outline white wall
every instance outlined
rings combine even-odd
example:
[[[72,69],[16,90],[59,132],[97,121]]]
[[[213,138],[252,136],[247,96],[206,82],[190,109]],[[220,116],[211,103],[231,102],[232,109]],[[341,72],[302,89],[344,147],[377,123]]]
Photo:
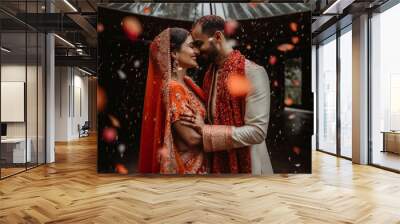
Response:
[[[44,116],[44,86],[43,79],[44,75],[42,72],[42,67],[38,67],[30,65],[12,63],[14,64],[3,64],[1,67],[1,81],[13,81],[24,82],[26,85],[26,107],[22,108],[24,114],[26,109],[27,120],[23,122],[6,122],[7,126],[7,138],[25,138],[25,134],[29,140],[30,138],[32,162],[36,162],[36,158],[38,158],[40,163],[44,163],[44,133],[44,123],[45,125]],[[1,108],[1,110],[7,110],[11,108]],[[38,152],[40,156],[36,156]]]
[[[1,68],[1,80],[4,81],[18,81],[25,82],[25,76],[26,70],[25,65],[20,65],[16,64],[10,65],[12,64],[8,65],[2,65]],[[23,122],[19,122],[13,123],[7,123],[7,137],[25,137],[25,123]],[[5,110],[8,108],[1,108],[1,110]]]
[[[34,131],[36,137],[36,122],[37,118],[36,111],[37,104],[36,83],[36,66],[29,66],[25,67],[25,65],[11,64],[6,64],[1,66],[1,81],[11,81],[26,82],[25,78],[26,74],[26,68],[27,70],[28,83],[27,92],[27,107],[29,107],[27,115],[28,125],[28,129],[32,127]],[[25,137],[25,122],[7,122],[7,137]],[[7,108],[0,108],[3,110],[7,110]],[[28,130],[28,137],[31,132]],[[36,113],[31,113],[34,111]]]
[[[73,86],[74,84],[74,97],[73,95],[74,101],[74,106],[73,110],[74,110],[72,122],[72,133],[71,131],[72,136],[77,137],[79,135],[77,126],[79,125],[77,124],[83,125],[85,121],[88,121],[88,76],[82,77],[80,71],[77,76],[76,73],[77,69],[76,71],[75,69],[74,81]]]
[[[22,82],[26,83],[25,76],[26,71],[25,70],[25,64],[24,66],[16,64],[12,65],[2,65],[1,72],[2,75],[1,80],[3,82]],[[22,126],[18,124],[25,123],[23,122],[12,122],[8,123],[7,121],[8,127],[8,132],[10,132],[10,135],[21,135],[16,137],[21,137],[25,136],[25,132],[24,129],[20,130],[19,126]],[[8,110],[8,108],[1,108],[2,111]],[[24,114],[24,108],[22,108],[23,112]],[[29,71],[32,68],[28,68]],[[6,96],[2,96],[2,98],[4,97],[8,97]]]
[[[68,67],[56,67],[56,76],[55,107],[55,141],[67,141],[79,138],[78,128],[78,124],[82,126],[86,120],[88,122],[88,77],[86,76],[76,68]]]

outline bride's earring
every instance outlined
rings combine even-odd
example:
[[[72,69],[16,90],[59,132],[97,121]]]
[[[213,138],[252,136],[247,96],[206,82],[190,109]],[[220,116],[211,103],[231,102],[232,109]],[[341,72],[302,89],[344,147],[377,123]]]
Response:
[[[177,74],[178,70],[178,63],[176,59],[173,60],[172,72],[173,74]]]

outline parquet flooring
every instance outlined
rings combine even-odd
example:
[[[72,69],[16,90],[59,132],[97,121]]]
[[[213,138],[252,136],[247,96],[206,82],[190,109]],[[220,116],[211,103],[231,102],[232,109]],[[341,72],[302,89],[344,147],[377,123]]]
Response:
[[[111,174],[96,174],[96,138],[92,136],[81,140],[56,146],[56,163],[42,166],[18,175],[0,181],[0,223],[308,223],[400,223],[400,175],[368,166],[354,165],[349,161],[318,152],[313,152],[313,175],[279,175],[264,177],[250,177],[246,176],[234,177],[142,177]]]
[[[1,168],[1,173],[2,177],[6,177],[17,173],[25,170],[25,167],[21,168],[17,167],[19,168],[13,168],[15,167],[10,168],[6,167],[8,168]]]

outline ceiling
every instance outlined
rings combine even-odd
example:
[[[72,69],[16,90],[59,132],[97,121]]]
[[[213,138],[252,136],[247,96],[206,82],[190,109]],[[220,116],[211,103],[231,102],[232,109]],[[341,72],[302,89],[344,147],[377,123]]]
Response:
[[[315,7],[315,0],[289,0],[283,1],[277,0],[272,3],[162,3],[127,3],[121,0],[48,0],[46,5],[46,0],[0,0],[0,17],[3,33],[9,33],[3,37],[11,40],[3,40],[3,46],[14,49],[11,54],[20,55],[21,59],[26,54],[24,33],[27,27],[32,31],[47,32],[54,32],[64,39],[76,46],[75,48],[59,38],[55,38],[56,50],[56,55],[76,57],[85,56],[92,56],[91,61],[95,62],[97,43],[97,33],[96,29],[97,23],[97,5],[112,9],[141,14],[143,14],[144,7],[151,8],[150,16],[178,19],[182,19],[192,21],[201,16],[210,14],[212,12],[225,18],[244,19],[275,16],[302,11],[307,11]],[[82,49],[80,55],[75,49]],[[31,51],[28,45],[28,56]],[[78,61],[83,58],[73,59]]]
[[[251,3],[108,3],[98,4],[102,7],[138,14],[157,17],[181,20],[189,21],[193,21],[202,16],[213,14],[220,16],[225,19],[231,19],[242,20],[247,19],[262,18],[294,13],[298,12],[309,11],[313,9],[313,4],[307,3],[300,3],[296,2],[292,3],[256,3]]]
[[[321,15],[324,10],[334,4],[334,0],[272,0],[263,2],[235,3],[211,3],[207,2],[189,3],[156,3],[131,1],[131,3],[126,3],[127,0],[47,0],[47,6],[45,0],[0,0],[0,21],[2,33],[10,33],[4,36],[3,46],[7,44],[15,49],[15,55],[19,50],[21,55],[27,54],[22,46],[25,46],[25,39],[17,36],[24,36],[19,32],[25,32],[26,28],[31,31],[48,32],[54,32],[67,41],[75,45],[75,48],[56,37],[56,56],[71,56],[71,61],[89,60],[95,68],[97,43],[97,5],[111,9],[145,15],[181,20],[192,21],[204,15],[216,14],[226,19],[234,19],[241,20],[255,18],[276,16],[309,10],[313,11],[313,36],[319,35],[343,15]],[[352,13],[364,10],[374,4],[381,4],[388,0],[345,0],[347,4],[335,8],[342,11],[346,8]],[[33,44],[28,44],[28,54],[33,50],[29,49]],[[82,53],[78,54],[76,49],[80,49]],[[62,60],[68,60],[68,57],[62,57]],[[68,61],[62,62],[68,65]]]

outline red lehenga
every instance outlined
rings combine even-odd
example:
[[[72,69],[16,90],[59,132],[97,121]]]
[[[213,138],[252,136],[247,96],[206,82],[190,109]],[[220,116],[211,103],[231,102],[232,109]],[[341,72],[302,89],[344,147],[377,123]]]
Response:
[[[189,78],[185,77],[185,85],[171,79],[171,63],[169,29],[166,29],[154,39],[150,47],[149,63],[143,114],[142,123],[139,159],[139,173],[146,173],[177,174],[202,174],[206,173],[206,162],[203,150],[191,150],[187,152],[180,152],[174,143],[171,127],[172,123],[178,120],[183,111],[189,110],[186,105],[199,111],[204,118],[206,113],[205,108],[201,100],[204,100],[204,94],[200,88]]]

